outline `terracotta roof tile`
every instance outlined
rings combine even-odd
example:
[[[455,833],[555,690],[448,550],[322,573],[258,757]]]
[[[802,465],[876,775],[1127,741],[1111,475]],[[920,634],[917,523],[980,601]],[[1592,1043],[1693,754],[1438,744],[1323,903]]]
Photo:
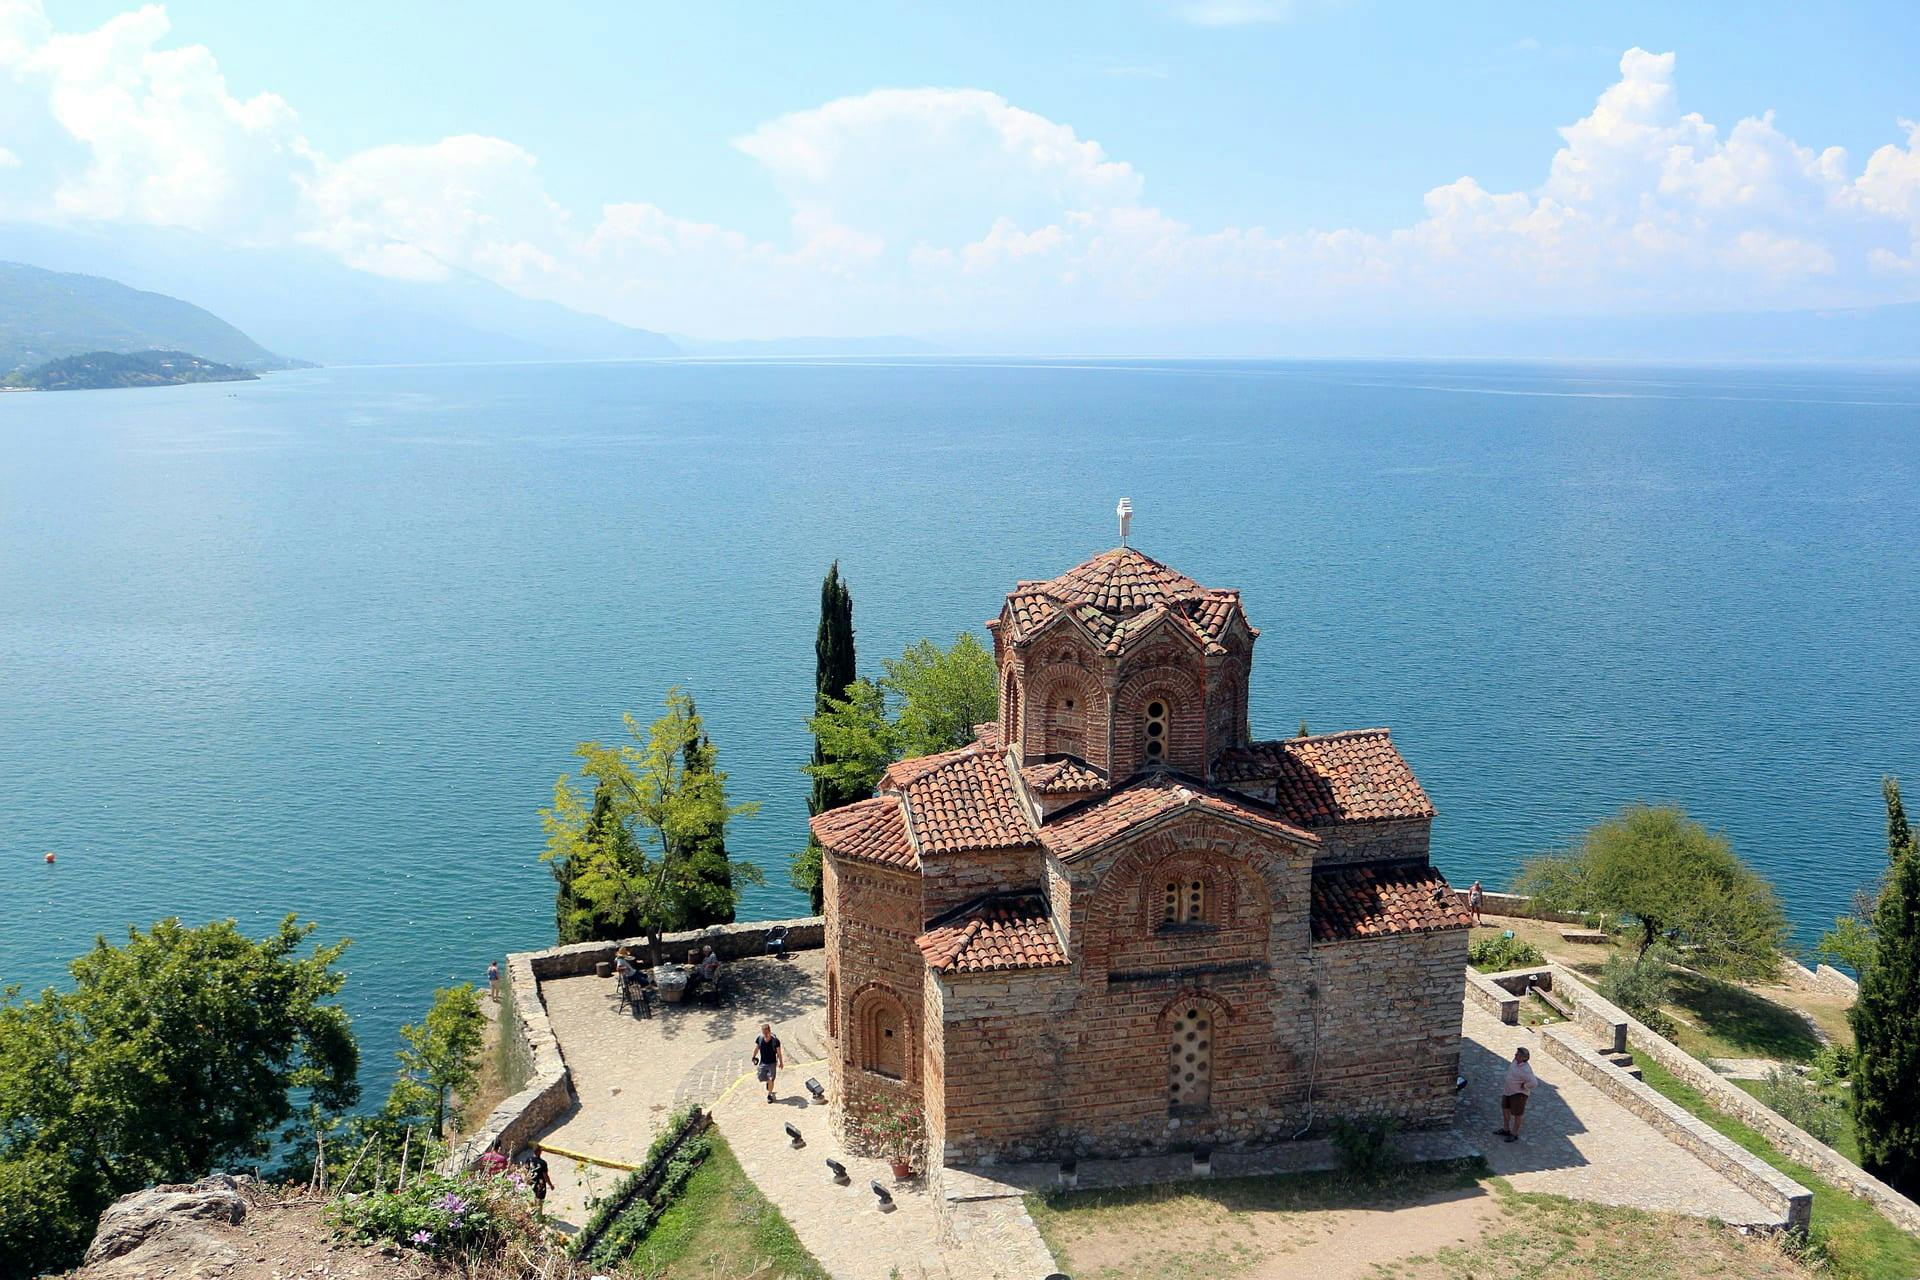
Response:
[[[1291,820],[1307,826],[1367,820],[1432,818],[1436,811],[1408,764],[1393,745],[1388,729],[1371,729],[1309,737],[1258,742],[1224,753],[1214,775],[1224,782],[1274,780],[1277,808]]]
[[[810,819],[811,830],[822,845],[845,857],[914,870],[919,864],[907,832],[906,818],[901,800],[897,796],[884,795],[837,808]]]
[[[1053,579],[1039,582],[1022,581],[1008,597],[1003,618],[1011,624],[1004,638],[1017,645],[1037,633],[1064,612],[1070,612],[1109,653],[1116,653],[1166,613],[1212,652],[1222,652],[1221,639],[1240,605],[1238,592],[1209,589],[1132,548],[1122,547],[1099,555]]]
[[[1138,826],[1173,811],[1189,807],[1249,822],[1301,843],[1318,844],[1318,837],[1288,822],[1263,805],[1239,795],[1213,790],[1201,782],[1165,772],[1145,775],[1105,797],[1065,809],[1049,818],[1041,829],[1041,842],[1064,861],[1071,861]]]
[[[1105,772],[1073,756],[1060,756],[1023,767],[1020,772],[1029,787],[1038,794],[1053,795],[1097,791],[1105,788],[1107,784]]]
[[[977,742],[951,751],[905,759],[891,763],[883,773],[878,790],[898,792],[922,776],[963,757],[979,753],[983,749]]]
[[[930,967],[941,972],[987,972],[1067,966],[1068,960],[1055,933],[1044,902],[1036,896],[995,899],[971,908],[915,940]]]
[[[924,853],[945,853],[965,850],[1010,848],[1035,843],[1035,835],[1016,796],[1006,763],[999,755],[972,749],[929,758],[938,762],[917,772],[901,786],[916,841]]]
[[[1347,867],[1315,872],[1312,885],[1312,932],[1315,942],[1337,941],[1471,926],[1471,915],[1437,870],[1420,864],[1395,867]]]

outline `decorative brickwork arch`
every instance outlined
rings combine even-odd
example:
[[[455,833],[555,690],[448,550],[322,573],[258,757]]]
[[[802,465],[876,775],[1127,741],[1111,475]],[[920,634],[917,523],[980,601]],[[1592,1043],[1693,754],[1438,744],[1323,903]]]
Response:
[[[917,1077],[917,1060],[912,1047],[913,1037],[904,1004],[892,990],[880,984],[871,984],[855,995],[851,1005],[850,1028],[853,1034],[850,1060],[861,1070],[896,1080],[909,1081]]]
[[[1225,1002],[1201,990],[1189,990],[1165,1005],[1157,1022],[1167,1050],[1166,1081],[1169,1114],[1182,1115],[1202,1114],[1210,1108],[1214,1061],[1218,1055],[1219,1037],[1227,1032],[1231,1012]]]
[[[1107,719],[1104,692],[1098,679],[1079,665],[1054,662],[1028,675],[1026,682],[1027,701],[1036,720],[1031,742],[1023,744],[1023,758],[1030,760],[1053,754],[1070,754],[1098,765],[1105,764]]]
[[[1001,702],[1003,729],[1003,746],[1009,747],[1024,740],[1023,727],[1021,723],[1021,690],[1013,666],[1009,664],[1005,672]]]
[[[1204,718],[1206,700],[1203,686],[1189,673],[1178,668],[1160,667],[1143,670],[1125,681],[1116,703],[1114,776],[1119,777],[1159,763],[1197,773],[1204,772],[1207,731]]]

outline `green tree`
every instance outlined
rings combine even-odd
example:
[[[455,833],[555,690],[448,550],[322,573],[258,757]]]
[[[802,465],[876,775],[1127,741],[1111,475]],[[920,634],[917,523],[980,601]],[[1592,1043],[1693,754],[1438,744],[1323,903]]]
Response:
[[[0,1256],[18,1260],[26,1274],[74,1265],[99,1213],[115,1196],[158,1182],[177,1182],[263,1158],[294,1115],[293,1094],[303,1092],[315,1115],[335,1116],[358,1101],[358,1053],[345,1012],[331,1002],[345,980],[335,967],[347,944],[343,941],[300,954],[314,928],[289,918],[259,941],[246,937],[231,920],[189,929],[170,917],[114,946],[103,939],[71,965],[74,989],[25,1000],[11,987],[0,1004]]]
[[[1856,892],[1852,911],[1848,916],[1837,917],[1833,928],[1824,934],[1817,948],[1819,954],[1850,969],[1856,975],[1863,974],[1871,961],[1874,946],[1877,908],[1892,870],[1908,854],[1920,847],[1906,817],[1898,778],[1883,777],[1883,798],[1887,815],[1887,865],[1871,888],[1862,888]]]
[[[1629,916],[1640,927],[1639,954],[1644,955],[1660,940],[1689,951],[1690,964],[1732,979],[1775,975],[1786,930],[1785,915],[1771,884],[1740,861],[1725,836],[1707,830],[1676,807],[1633,806],[1589,829],[1573,849],[1527,860],[1518,879],[1518,888],[1550,909]]]
[[[856,677],[854,636],[851,595],[834,562],[822,584],[820,614],[816,638],[816,695],[812,714],[817,717],[827,710],[831,700],[845,698]],[[824,770],[830,759],[824,742],[816,736],[810,770],[812,781],[809,802],[810,817],[870,796],[871,789],[847,789],[845,776],[830,776]],[[810,834],[804,849],[795,857],[790,875],[795,886],[808,892],[814,915],[823,911],[823,850]]]
[[[997,681],[992,656],[971,633],[963,633],[945,650],[926,639],[907,649],[899,659],[883,661],[884,675],[880,681],[855,680],[844,698],[830,698],[808,725],[824,749],[825,761],[807,770],[849,794],[871,795],[887,766],[894,761],[958,748],[974,740],[974,726],[997,718]]]
[[[432,1005],[420,1023],[402,1025],[399,1032],[406,1046],[398,1052],[403,1080],[413,1083],[432,1099],[432,1136],[444,1140],[446,1108],[450,1094],[471,1087],[478,1074],[477,1054],[482,1044],[485,1022],[474,987],[469,982],[435,990]]]
[[[1856,1041],[1852,1105],[1864,1169],[1908,1195],[1920,1194],[1920,856],[1899,858],[1879,900],[1874,918],[1875,945],[1860,978],[1859,995],[1849,1014]]]
[[[582,780],[592,779],[593,791],[583,794],[566,775],[556,781],[553,806],[541,812],[547,839],[544,861],[569,860],[570,889],[586,921],[597,931],[636,922],[651,935],[731,917],[741,882],[760,883],[761,875],[751,864],[727,865],[721,877],[715,861],[725,863],[724,834],[727,821],[757,813],[757,803],[729,804],[725,773],[714,766],[713,752],[691,698],[676,688],[665,696],[666,713],[644,731],[631,713],[623,717],[629,741],[613,746],[588,741],[577,746]],[[590,798],[604,791],[609,801],[597,818]]]

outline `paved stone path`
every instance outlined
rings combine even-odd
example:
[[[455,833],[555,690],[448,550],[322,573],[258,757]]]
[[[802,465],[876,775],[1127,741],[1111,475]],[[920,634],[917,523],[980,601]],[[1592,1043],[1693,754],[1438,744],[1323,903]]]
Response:
[[[1480,1138],[1489,1165],[1520,1191],[1550,1193],[1602,1203],[1714,1218],[1736,1224],[1774,1221],[1778,1217],[1748,1193],[1575,1074],[1570,1067],[1545,1052],[1533,1029],[1502,1024],[1477,1006],[1465,1005],[1461,1072],[1468,1080],[1458,1122]],[[1498,1092],[1515,1047],[1524,1044],[1531,1048],[1531,1062],[1540,1081],[1527,1110],[1519,1142],[1507,1143],[1492,1134],[1500,1124]]]
[[[655,1004],[650,1016],[621,1011],[612,980],[589,976],[549,980],[540,985],[548,1014],[573,1077],[578,1103],[540,1138],[540,1142],[637,1164],[671,1112],[687,1102],[709,1103],[750,1068],[749,1052],[762,1020],[772,1022],[783,1041],[789,1064],[817,1057],[823,1040],[824,958],[820,951],[807,951],[784,962],[757,958],[733,962],[725,972],[733,997],[720,1007]],[[557,1157],[550,1158],[555,1184],[548,1211],[557,1222],[575,1228],[584,1220],[588,1196],[604,1193],[625,1174]]]

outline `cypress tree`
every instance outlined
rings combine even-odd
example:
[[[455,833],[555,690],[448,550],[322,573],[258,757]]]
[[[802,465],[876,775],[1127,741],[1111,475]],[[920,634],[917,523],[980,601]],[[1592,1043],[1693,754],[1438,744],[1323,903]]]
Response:
[[[1898,779],[1889,776],[1883,778],[1883,791],[1887,812],[1887,829],[1888,859],[1890,864],[1897,862],[1904,854],[1916,849],[1916,840],[1905,813]]]
[[[1859,995],[1849,1015],[1858,1046],[1851,1101],[1864,1168],[1906,1195],[1920,1194],[1920,857],[1898,857],[1875,910],[1876,945],[1860,982]]]
[[[733,922],[735,918],[734,876],[725,845],[725,819],[723,815],[718,823],[710,825],[691,839],[686,853],[688,869],[694,882],[687,894],[688,927],[696,928]],[[689,712],[695,735],[683,751],[688,778],[714,773],[716,751],[698,716],[697,710],[689,698]]]
[[[823,582],[816,639],[816,694],[813,715],[825,712],[828,699],[843,699],[857,677],[851,594],[840,575],[836,559]],[[823,912],[822,849],[809,833],[807,845],[794,861],[793,882],[809,893],[813,914]],[[851,792],[817,775],[812,781],[808,814],[813,817],[845,804],[867,798],[872,793]],[[816,766],[827,762],[827,753],[817,737],[811,762]]]

